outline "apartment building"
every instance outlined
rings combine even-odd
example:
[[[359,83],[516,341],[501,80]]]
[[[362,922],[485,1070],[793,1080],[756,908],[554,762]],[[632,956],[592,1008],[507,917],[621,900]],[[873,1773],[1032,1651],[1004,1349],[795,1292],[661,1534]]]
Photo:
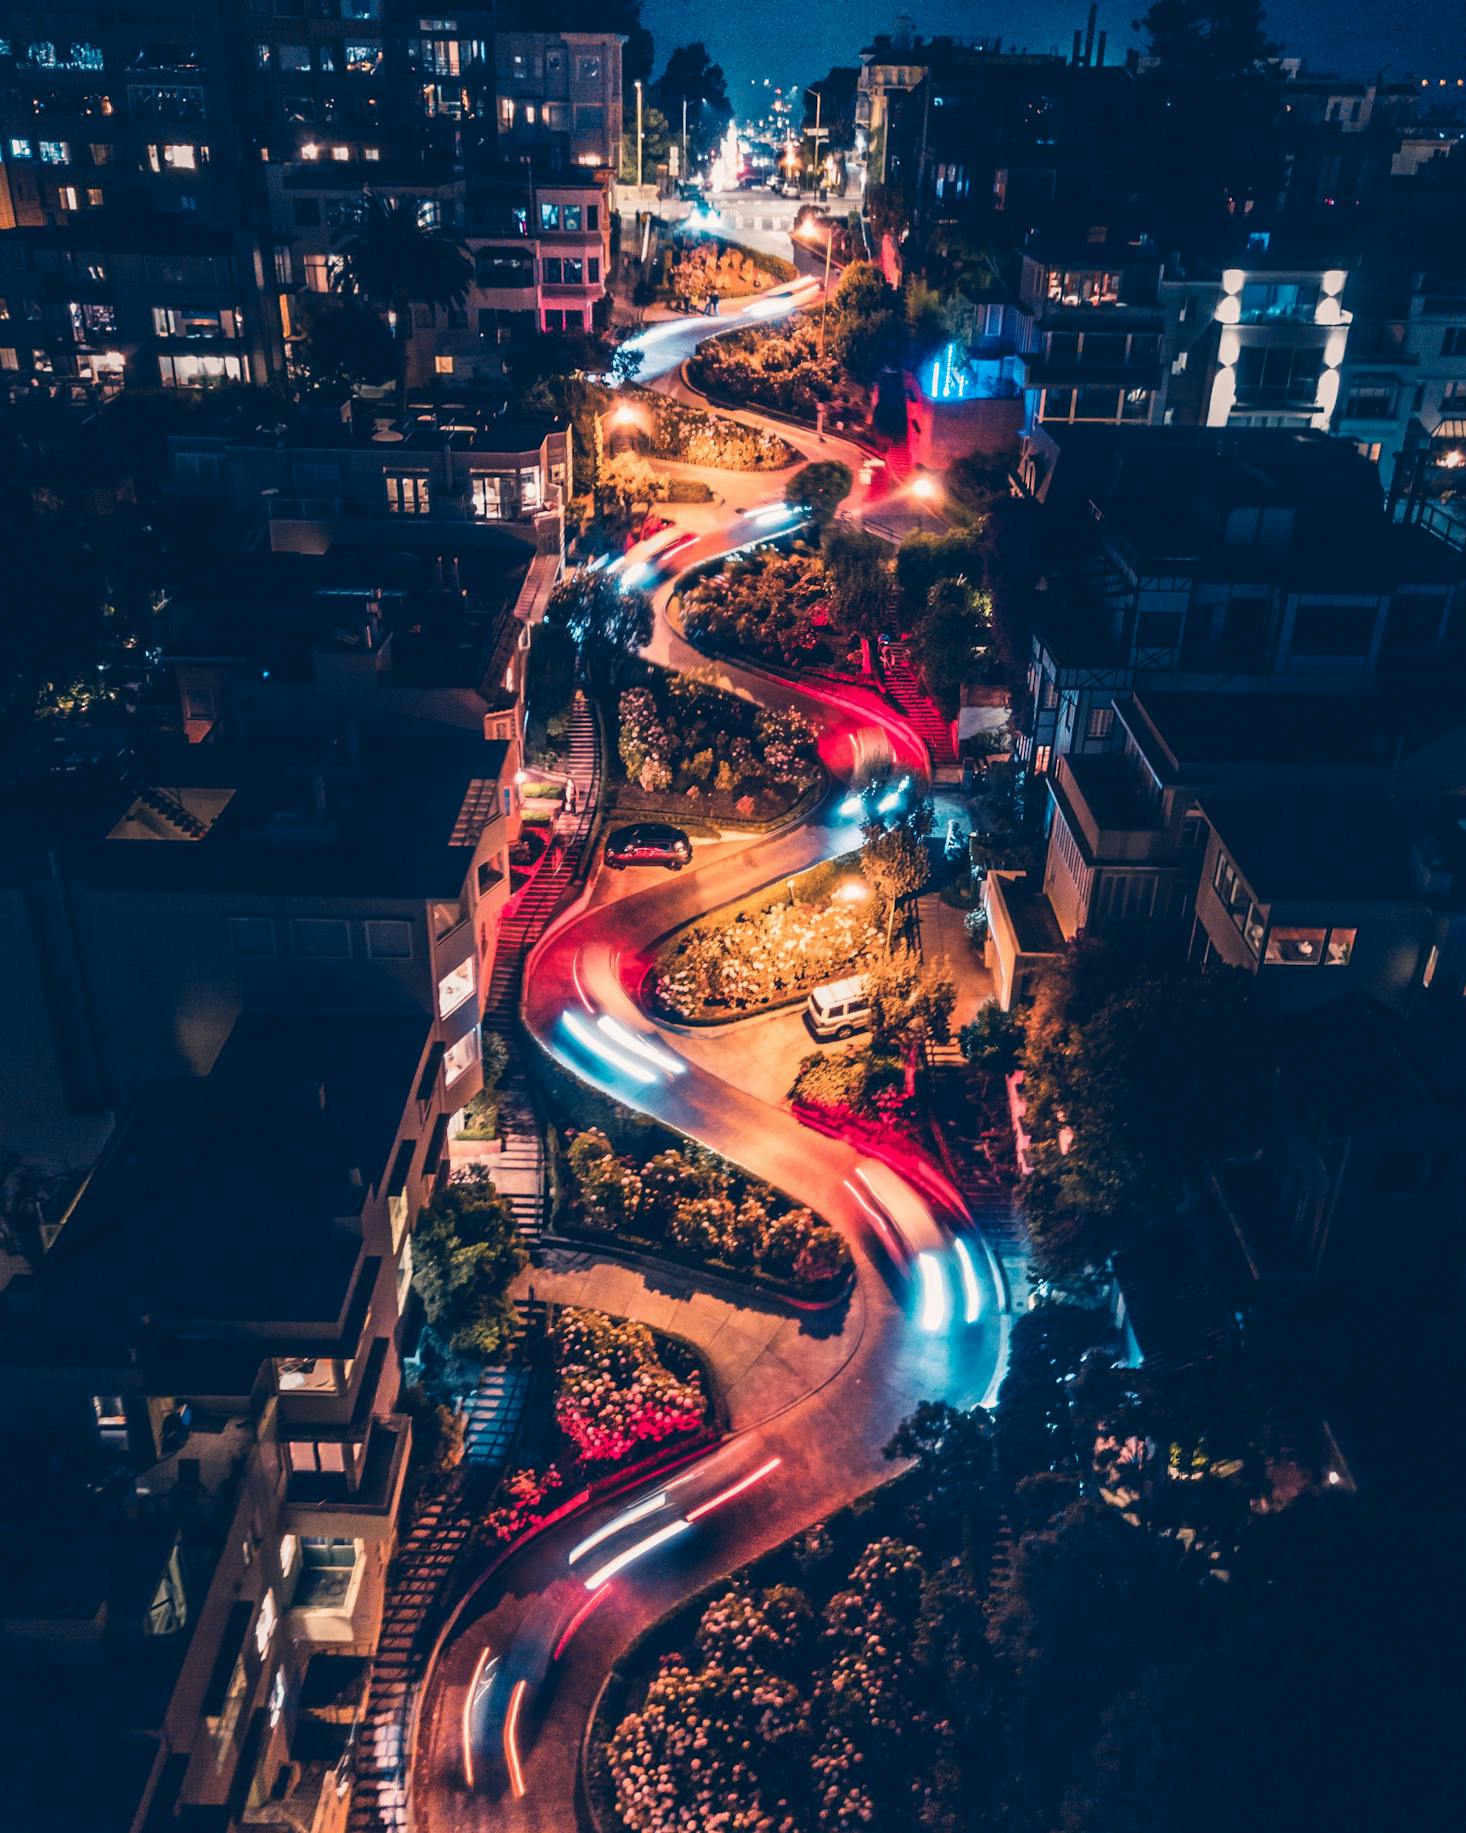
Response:
[[[244,155],[236,107],[233,14],[225,0],[150,0],[146,9],[122,9],[64,2],[60,7],[7,9],[6,34],[0,41],[0,228],[59,226],[127,211],[159,216],[174,223],[231,230],[239,226]]]
[[[508,166],[471,178],[459,167],[431,164],[362,166],[318,161],[271,169],[272,215],[294,291],[286,306],[289,336],[308,331],[313,296],[330,294],[342,262],[340,239],[364,219],[371,196],[416,206],[424,217],[460,238],[473,260],[473,279],[461,306],[416,305],[408,358],[408,382],[420,389],[445,381],[493,383],[502,379],[507,349],[542,331],[589,331],[601,324],[608,309],[611,250],[610,181],[603,172],[571,166],[538,175],[530,166]]]
[[[1060,754],[1107,751],[1112,740],[1115,696],[1132,692],[1350,691],[1377,675],[1442,654],[1462,605],[1463,556],[1421,528],[1399,526],[1387,519],[1375,469],[1349,444],[1317,433],[1265,429],[1041,427],[1024,439],[1016,485],[1043,509],[1040,530],[1048,586],[1032,638],[1028,704],[1015,725],[1018,756],[1037,774],[1046,774]]]
[[[15,393],[43,389],[62,398],[83,400],[113,394],[126,386],[198,390],[227,383],[264,384],[279,371],[283,357],[279,314],[257,244],[248,234],[199,224],[145,219],[125,226],[70,222],[54,228],[21,228],[0,235],[0,385]]]
[[[9,1480],[0,1510],[0,1686],[7,1722],[0,1772],[9,1812],[27,1829],[282,1824],[336,1833],[345,1825],[351,1736],[376,1642],[411,1440],[410,1420],[398,1410],[400,1309],[411,1273],[410,1221],[437,1176],[442,1099],[430,1022],[406,1013],[240,1017],[207,1076],[150,1083],[83,1189],[43,1263],[4,1292],[0,1346],[0,1415]],[[86,1761],[55,1764],[55,1724],[85,1726]]]
[[[1459,795],[1418,797],[1205,793],[1200,802],[1208,832],[1191,943],[1193,958],[1219,961],[1257,976],[1269,1003],[1288,1009],[1306,1008],[1358,989],[1393,1011],[1409,1013],[1429,997],[1461,996],[1466,974],[1466,800]]]
[[[1137,425],[1161,424],[1166,398],[1161,346],[1166,320],[1160,300],[1162,261],[1146,241],[1117,245],[1100,233],[1099,239],[1068,246],[1048,238],[1030,245],[1022,255],[1018,306],[1023,319],[1019,361],[1025,428],[1079,424]]]
[[[501,160],[528,160],[538,171],[561,172],[574,168],[600,170],[614,177],[620,172],[622,128],[622,37],[612,33],[499,31],[494,38],[498,147]]]
[[[170,439],[174,478],[181,494],[224,499],[247,518],[265,517],[271,549],[318,554],[352,545],[498,549],[509,555],[562,554],[572,459],[569,427],[549,420],[517,420],[466,405],[409,403],[406,409],[356,400],[340,415],[304,414],[262,426],[253,413],[229,415],[215,428]]]
[[[490,738],[471,730],[433,729],[420,715],[397,732],[354,723],[342,709],[289,695],[272,707],[263,692],[205,744],[178,737],[91,769],[31,781],[23,804],[7,812],[5,917],[16,997],[4,1012],[6,1054],[25,1086],[6,1128],[61,1129],[56,1109],[94,1131],[157,1077],[208,1074],[242,1012],[309,1011],[323,1030],[359,1014],[413,1014],[432,1035],[427,1095],[441,1095],[443,1141],[456,1115],[481,1086],[479,1025],[509,880],[508,851],[519,831],[517,736]],[[513,700],[498,722],[514,734]]]
[[[1341,373],[1340,396],[1333,430],[1354,441],[1379,470],[1383,486],[1394,495],[1407,497],[1413,486],[1415,464],[1423,447],[1443,422],[1466,420],[1466,283],[1443,275],[1391,273],[1377,275],[1367,267],[1353,274],[1345,293],[1355,320]]]

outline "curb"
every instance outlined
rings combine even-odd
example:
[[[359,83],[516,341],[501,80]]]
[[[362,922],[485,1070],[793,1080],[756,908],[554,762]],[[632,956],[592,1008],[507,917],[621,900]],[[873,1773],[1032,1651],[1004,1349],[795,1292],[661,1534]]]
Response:
[[[818,1314],[832,1311],[848,1301],[855,1283],[853,1270],[830,1297],[821,1299],[799,1298],[778,1283],[747,1281],[705,1266],[617,1243],[613,1238],[594,1233],[574,1234],[546,1231],[539,1238],[541,1245],[578,1252],[593,1252],[596,1256],[652,1273],[682,1273],[694,1278],[699,1288],[733,1303],[746,1303],[750,1299],[762,1299],[800,1314]]]

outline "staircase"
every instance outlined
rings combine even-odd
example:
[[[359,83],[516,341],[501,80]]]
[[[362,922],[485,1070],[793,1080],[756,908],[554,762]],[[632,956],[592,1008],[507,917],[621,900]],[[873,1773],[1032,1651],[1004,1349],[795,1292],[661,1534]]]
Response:
[[[938,708],[922,688],[904,645],[890,644],[882,649],[882,666],[886,691],[897,704],[927,746],[934,772],[957,763],[957,755],[953,724],[943,718]]]
[[[470,1523],[455,1493],[444,1492],[427,1499],[389,1574],[387,1603],[372,1672],[370,1696],[358,1743],[348,1833],[404,1833],[408,1826],[405,1741],[411,1693],[419,1677],[425,1652],[422,1630],[426,1614],[442,1588],[470,1532]]]
[[[563,816],[536,872],[506,904],[500,923],[483,1025],[503,1038],[508,1056],[499,1087],[500,1130],[504,1149],[491,1168],[495,1185],[507,1198],[525,1242],[533,1249],[544,1228],[546,1186],[537,1119],[517,1035],[517,1017],[524,962],[579,874],[592,829],[601,779],[597,725],[583,697],[578,694],[570,716],[570,774],[576,790],[576,816]]]

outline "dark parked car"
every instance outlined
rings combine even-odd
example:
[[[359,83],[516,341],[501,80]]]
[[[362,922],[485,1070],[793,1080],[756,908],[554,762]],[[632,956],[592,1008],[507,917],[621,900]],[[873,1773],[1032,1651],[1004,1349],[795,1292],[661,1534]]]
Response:
[[[671,825],[659,823],[643,823],[613,831],[606,840],[604,854],[606,864],[615,869],[639,865],[664,865],[678,871],[690,860],[692,849],[687,834]]]

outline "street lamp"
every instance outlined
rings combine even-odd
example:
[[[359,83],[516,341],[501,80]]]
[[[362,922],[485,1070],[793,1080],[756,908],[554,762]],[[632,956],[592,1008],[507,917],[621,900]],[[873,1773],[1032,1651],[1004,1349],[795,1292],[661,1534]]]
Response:
[[[634,83],[636,95],[637,166],[637,185],[639,191],[643,183],[643,81],[637,78]]]
[[[818,229],[811,222],[807,222],[798,233],[806,242],[817,243],[823,239],[825,250],[822,309],[821,315],[818,348],[819,359],[823,359],[825,348],[826,317],[829,299],[830,268],[833,242],[833,226],[829,226],[822,239]]]

